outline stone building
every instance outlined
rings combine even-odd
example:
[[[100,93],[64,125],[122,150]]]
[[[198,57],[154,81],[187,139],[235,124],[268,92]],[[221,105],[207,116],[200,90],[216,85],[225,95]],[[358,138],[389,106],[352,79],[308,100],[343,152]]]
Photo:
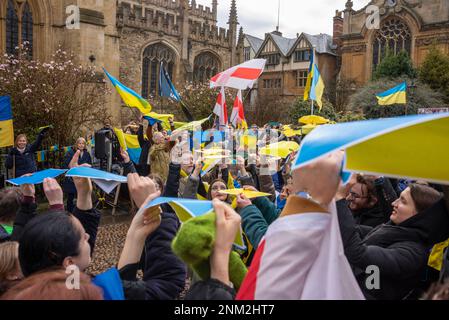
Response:
[[[353,1],[347,0],[344,11],[337,11],[334,21],[334,39],[338,46],[340,74],[341,79],[355,80],[361,86],[371,79],[373,71],[384,56],[387,48],[396,54],[402,50],[406,51],[410,56],[415,66],[419,66],[426,57],[430,45],[434,43],[444,52],[449,54],[449,0],[373,0],[365,7],[357,11],[353,9]],[[377,7],[380,19],[378,27],[369,17]]]
[[[251,106],[254,106],[254,98],[272,97],[275,96],[284,101],[292,101],[304,95],[305,88],[309,70],[312,52],[315,51],[315,59],[326,86],[326,94],[334,92],[330,89],[333,85],[336,74],[336,51],[330,35],[325,34],[311,35],[304,33],[298,34],[296,38],[287,38],[283,37],[281,32],[275,31],[266,34],[264,40],[254,37],[246,35],[244,39],[245,46],[243,50],[245,58],[263,58],[267,60],[265,71],[260,78],[256,88],[257,94],[252,91],[251,98]],[[254,57],[251,53],[255,51]]]
[[[25,41],[30,43],[33,59],[48,60],[60,45],[74,53],[81,64],[94,65],[100,70],[104,67],[126,85],[148,98],[157,93],[160,63],[164,64],[171,75],[176,85],[181,86],[187,81],[203,82],[222,70],[240,62],[242,58],[238,46],[238,24],[236,1],[232,1],[227,29],[217,27],[217,0],[212,0],[212,8],[197,5],[195,0],[8,0],[0,0],[0,53],[14,53],[16,46]],[[116,123],[120,123],[120,110],[121,100],[117,94],[113,94],[108,97],[108,104]],[[67,27],[67,22],[76,11],[72,11],[75,4],[79,11],[80,28],[71,29]]]

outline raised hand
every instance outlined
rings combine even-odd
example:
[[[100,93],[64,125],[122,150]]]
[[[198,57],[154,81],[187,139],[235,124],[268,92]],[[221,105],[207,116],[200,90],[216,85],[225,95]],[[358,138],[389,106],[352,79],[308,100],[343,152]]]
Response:
[[[241,223],[241,218],[231,207],[216,198],[213,202],[214,210],[216,214],[216,235],[213,252],[210,260],[211,268],[211,278],[216,279],[228,285],[230,284],[229,277],[229,256],[231,252],[233,243],[237,233],[239,231]]]
[[[77,150],[72,158],[72,159],[69,164],[69,167],[70,169],[78,167],[92,167],[91,165],[86,163],[87,164],[82,164],[80,165],[78,164],[81,151],[79,150]]]
[[[341,165],[343,160],[344,154],[343,152],[335,152],[298,170],[293,171],[292,175],[293,177],[293,184],[292,189],[295,193],[304,192],[308,192],[312,198],[324,207],[326,207],[330,204],[337,192],[341,179],[340,175],[341,171]]]
[[[62,189],[56,180],[51,178],[45,178],[43,182],[43,189],[50,206],[59,205],[63,205],[63,193]]]
[[[32,184],[25,184],[20,186],[23,196],[30,197],[35,197],[35,186]],[[31,174],[27,174],[22,177],[28,176],[32,175]]]
[[[130,193],[132,199],[138,208],[142,207],[145,203],[146,199],[151,195],[155,194],[157,191],[156,184],[150,178],[146,177],[141,177],[136,173],[130,173],[128,176],[128,186]]]
[[[129,155],[127,151],[122,149],[121,147],[120,149],[120,154],[122,158],[124,163],[127,164],[131,161]]]
[[[238,195],[237,196],[237,208],[242,209],[247,207],[253,204],[252,203],[244,194],[240,194]]]
[[[200,176],[202,168],[203,168],[203,164],[202,159],[200,159],[196,162],[195,167],[195,168],[192,174],[192,176],[198,178]]]

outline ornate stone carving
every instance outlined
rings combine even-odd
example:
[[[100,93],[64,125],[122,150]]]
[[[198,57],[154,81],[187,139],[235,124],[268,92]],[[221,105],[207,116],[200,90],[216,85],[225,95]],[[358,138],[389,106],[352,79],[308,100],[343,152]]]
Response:
[[[384,4],[383,5],[380,9],[380,14],[383,15],[395,13],[397,14],[404,10],[405,9],[411,9],[422,6],[422,1],[424,0],[384,0]]]

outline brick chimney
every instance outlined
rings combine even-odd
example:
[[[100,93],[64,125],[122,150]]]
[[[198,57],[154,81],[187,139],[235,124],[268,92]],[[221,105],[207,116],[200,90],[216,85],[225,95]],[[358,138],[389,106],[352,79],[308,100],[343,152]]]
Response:
[[[336,14],[333,19],[333,43],[339,47],[340,47],[341,41],[341,39],[340,39],[343,34],[343,30],[344,20],[342,16],[342,12],[341,12],[337,10],[336,13]]]

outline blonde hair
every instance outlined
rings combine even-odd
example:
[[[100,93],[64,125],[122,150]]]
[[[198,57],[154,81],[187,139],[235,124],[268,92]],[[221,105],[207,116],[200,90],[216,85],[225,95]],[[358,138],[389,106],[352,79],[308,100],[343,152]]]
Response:
[[[81,137],[79,137],[76,141],[74,148],[76,150],[78,148],[78,144],[82,141],[83,141],[86,147],[87,143],[87,142],[85,138]]]
[[[0,282],[6,281],[9,274],[17,269],[19,265],[18,251],[19,243],[17,242],[7,242],[0,244]]]
[[[28,142],[27,136],[24,134],[20,134],[16,137],[15,142],[15,146],[17,147],[18,145],[18,141],[22,138],[26,138],[24,139]]]

